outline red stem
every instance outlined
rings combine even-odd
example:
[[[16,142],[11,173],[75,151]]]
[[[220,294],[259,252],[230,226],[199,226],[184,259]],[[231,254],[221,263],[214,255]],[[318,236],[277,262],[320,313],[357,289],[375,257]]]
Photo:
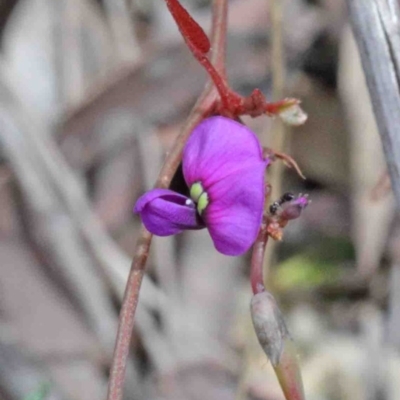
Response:
[[[221,98],[222,110],[226,113],[231,113],[233,117],[242,103],[242,97],[231,90],[226,80],[225,64],[222,68],[215,68],[206,54],[210,47],[207,36],[199,25],[181,5],[178,0],[166,0],[167,5],[176,22],[183,37],[188,47],[194,56],[205,69],[215,85]],[[224,25],[226,28],[226,19]]]
[[[152,236],[145,228],[142,228],[141,234],[137,242],[135,254],[132,264],[126,287],[119,320],[119,326],[113,358],[110,376],[108,398],[110,400],[118,400],[122,399],[125,376],[125,372],[129,353],[129,349],[133,328],[135,311],[136,311],[141,284],[144,274],[146,261],[149,253]]]
[[[152,236],[143,226],[136,247],[135,254],[132,264],[122,304],[117,337],[111,368],[107,400],[121,400],[123,395],[123,388],[128,357],[139,293],[149,252]],[[168,187],[181,160],[183,147],[192,130],[201,120],[212,112],[218,96],[214,86],[209,83],[199,98],[190,114],[161,170],[155,186],[159,187]],[[224,74],[225,58],[225,48],[227,20],[227,0],[213,0],[212,41],[213,46],[212,59],[218,71]]]
[[[268,240],[268,233],[264,222],[261,227],[256,241],[254,245],[253,244],[253,249],[251,261],[251,265],[250,278],[253,294],[259,293],[265,290],[263,275],[263,263],[266,245]]]
[[[269,236],[268,229],[269,220],[265,208],[262,222],[256,241],[253,246],[251,261],[250,279],[252,290],[254,295],[261,292],[265,290],[263,269],[264,261],[265,251]],[[264,207],[267,207],[269,197],[271,193],[271,189],[270,185],[266,185],[265,192],[265,198]],[[264,153],[264,157],[266,156]]]
[[[207,57],[197,52],[193,48],[193,53],[198,61],[202,64],[208,73],[215,85],[217,89],[220,96],[223,109],[228,110],[232,108],[232,106],[237,107],[240,105],[242,98],[231,90],[228,85],[225,78],[216,70],[210,61]]]

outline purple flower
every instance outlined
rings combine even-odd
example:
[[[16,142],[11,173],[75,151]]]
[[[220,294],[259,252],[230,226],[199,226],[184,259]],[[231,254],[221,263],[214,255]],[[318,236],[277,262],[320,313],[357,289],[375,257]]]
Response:
[[[230,119],[218,116],[206,119],[195,128],[184,148],[182,163],[184,179],[190,191],[190,197],[165,189],[154,189],[141,196],[137,202],[134,211],[141,214],[143,223],[151,233],[161,236],[167,236],[181,232],[186,229],[199,229],[207,227],[217,250],[226,255],[239,255],[248,250],[255,241],[262,220],[265,192],[264,173],[269,160],[264,160],[258,139],[247,127]]]

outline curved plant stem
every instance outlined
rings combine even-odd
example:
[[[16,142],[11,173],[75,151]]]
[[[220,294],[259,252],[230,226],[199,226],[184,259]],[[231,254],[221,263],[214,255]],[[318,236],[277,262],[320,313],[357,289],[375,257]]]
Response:
[[[256,241],[253,246],[251,262],[250,278],[253,294],[261,293],[265,289],[263,275],[263,264],[266,246],[268,239],[268,234],[265,223],[263,223],[262,227],[261,227]]]
[[[214,0],[213,7],[212,28],[211,35],[212,41],[211,39],[212,52],[211,61],[220,75],[224,78],[226,77],[226,42],[227,20],[227,15],[228,9],[227,0]]]
[[[276,101],[284,97],[285,63],[283,49],[283,3],[279,0],[272,0],[270,3],[271,25],[272,35],[272,72],[273,100]],[[274,125],[272,135],[272,148],[276,151],[283,152],[285,145],[285,127],[281,120],[277,119]],[[278,165],[274,184],[271,183],[275,197],[281,193],[283,167],[282,165]]]
[[[150,248],[152,236],[143,226],[136,247],[135,254],[132,264],[121,309],[119,325],[115,348],[111,368],[107,400],[122,400],[126,366],[129,354],[129,348],[140,289]],[[156,183],[156,187],[168,187],[181,160],[183,147],[192,130],[203,118],[211,113],[217,98],[217,91],[210,81],[192,110],[163,166]],[[212,51],[212,61],[219,72],[225,74],[225,49],[227,18],[227,0],[214,0],[213,7],[212,33],[211,37]]]
[[[144,273],[146,262],[149,252],[152,236],[143,226],[136,245],[135,255],[132,264],[126,287],[120,315],[118,332],[113,357],[110,376],[107,400],[122,400],[123,388],[125,377],[125,373],[133,327],[135,311],[136,311],[140,289]]]

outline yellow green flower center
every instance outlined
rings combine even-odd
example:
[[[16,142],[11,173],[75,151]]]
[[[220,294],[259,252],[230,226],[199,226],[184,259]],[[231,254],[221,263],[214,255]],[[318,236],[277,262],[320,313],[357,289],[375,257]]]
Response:
[[[190,191],[190,196],[193,201],[197,204],[197,210],[200,215],[201,215],[203,211],[208,207],[209,201],[207,192],[205,192],[203,187],[201,183],[200,182],[196,182],[191,186]]]

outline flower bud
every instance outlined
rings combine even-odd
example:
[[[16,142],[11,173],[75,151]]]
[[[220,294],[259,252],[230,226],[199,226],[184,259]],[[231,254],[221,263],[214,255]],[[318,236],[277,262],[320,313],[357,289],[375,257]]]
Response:
[[[283,349],[284,339],[290,337],[282,315],[277,305],[273,296],[268,292],[264,291],[253,296],[251,303],[251,312],[254,328],[259,342],[274,367],[279,363]]]
[[[253,296],[251,303],[251,313],[255,330],[260,344],[266,354],[270,360],[274,369],[281,387],[287,400],[305,400],[303,385],[296,349],[293,342],[290,337],[282,315],[272,295],[265,291]]]
[[[300,194],[294,199],[281,205],[281,209],[279,213],[280,218],[286,220],[292,220],[298,218],[301,214],[303,210],[307,207],[310,202],[307,195],[302,195]]]

